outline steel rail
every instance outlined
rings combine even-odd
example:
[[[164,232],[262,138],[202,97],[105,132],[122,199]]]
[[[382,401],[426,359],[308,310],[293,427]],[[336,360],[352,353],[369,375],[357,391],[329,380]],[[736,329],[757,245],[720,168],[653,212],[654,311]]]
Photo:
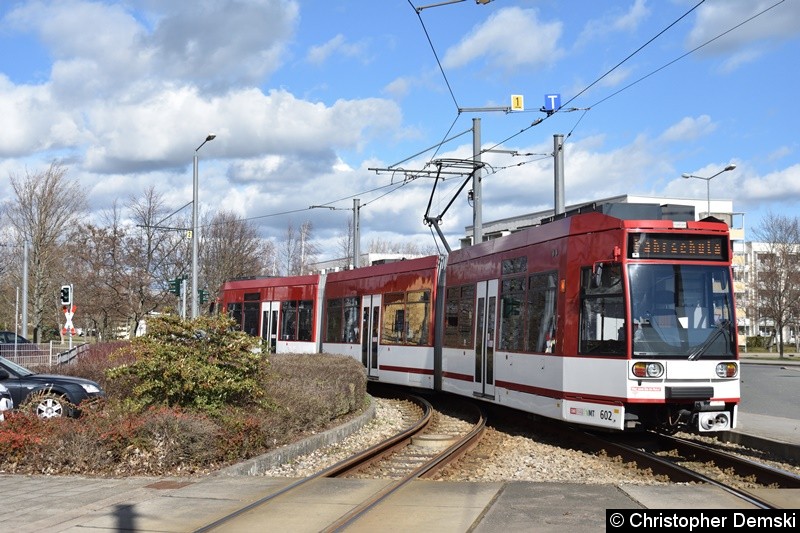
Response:
[[[423,430],[429,423],[433,414],[433,409],[430,403],[422,398],[409,395],[406,399],[415,402],[422,410],[422,417],[409,427],[393,436],[363,451],[311,475],[293,482],[277,491],[252,502],[196,530],[195,533],[203,533],[212,531],[257,508],[276,498],[322,478],[336,477],[365,463],[383,455],[387,449],[391,450],[410,440],[412,436]]]
[[[704,461],[713,461],[716,465],[733,469],[737,474],[743,477],[753,476],[758,483],[765,485],[776,485],[782,488],[800,488],[800,476],[759,462],[737,456],[725,451],[679,437],[663,435],[657,437],[677,449],[685,456],[693,456]]]
[[[671,460],[660,457],[651,452],[646,451],[627,444],[609,441],[593,434],[594,438],[600,440],[606,448],[615,448],[624,457],[633,458],[638,464],[645,464],[658,472],[668,476],[673,480],[682,481],[707,483],[717,487],[761,509],[776,509],[774,505],[744,490],[729,485],[709,477],[699,472],[675,463]]]
[[[400,479],[388,485],[365,500],[360,504],[321,531],[330,533],[342,530],[356,521],[389,497],[409,483],[420,477],[430,476],[438,470],[465,453],[479,440],[486,427],[486,418],[482,410],[478,410],[478,420],[469,431],[460,437],[450,446],[423,463],[411,472]]]

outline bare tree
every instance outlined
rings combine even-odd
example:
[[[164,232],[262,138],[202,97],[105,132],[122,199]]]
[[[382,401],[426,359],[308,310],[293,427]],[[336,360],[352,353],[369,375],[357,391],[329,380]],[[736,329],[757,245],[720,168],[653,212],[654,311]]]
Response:
[[[765,253],[759,254],[758,268],[756,284],[756,297],[759,316],[771,320],[774,324],[780,357],[784,358],[783,347],[784,343],[783,334],[784,327],[795,322],[800,314],[800,225],[798,218],[768,213],[753,231],[755,238],[766,246]]]
[[[278,253],[282,267],[282,273],[286,275],[293,275],[292,267],[293,267],[295,257],[299,248],[299,239],[296,231],[291,221],[288,224],[283,241],[279,244]]]
[[[280,243],[278,253],[285,268],[285,275],[300,275],[308,273],[308,266],[312,263],[316,261],[317,248],[312,239],[313,224],[309,221],[305,221],[301,226],[299,230],[295,229],[291,222],[288,224],[284,240]]]
[[[34,332],[33,337],[37,343],[42,337],[43,331],[59,314],[57,288],[60,284],[68,282],[70,262],[64,255],[63,245],[68,240],[70,232],[74,230],[80,217],[86,208],[85,197],[78,182],[67,178],[67,169],[60,163],[54,162],[45,170],[33,173],[26,170],[25,176],[10,174],[10,181],[15,197],[15,202],[9,205],[6,218],[15,229],[20,242],[25,239],[29,244],[29,280],[31,287],[29,293],[32,306],[31,320]]]
[[[387,241],[379,239],[372,239],[367,248],[370,253],[392,253],[414,255],[431,255],[436,253],[435,245],[423,246],[416,242],[399,242]]]
[[[316,261],[316,257],[318,252],[316,244],[312,241],[312,234],[313,226],[311,221],[306,221],[301,226],[299,234],[299,262],[295,270],[301,275],[307,274],[309,270],[308,266]]]
[[[120,213],[118,205],[115,201],[111,208],[101,215],[102,225],[87,223],[80,226],[77,239],[71,241],[71,255],[74,259],[72,272],[77,303],[81,306],[75,320],[76,325],[83,325],[98,332],[101,338],[112,338],[115,327],[125,322],[126,314],[124,283],[126,257],[124,243],[126,236],[125,230],[120,221]]]
[[[21,297],[19,288],[21,287],[22,275],[23,249],[16,243],[20,240],[16,237],[14,229],[3,223],[0,227],[0,328],[6,330],[14,330],[17,325],[15,314],[18,310],[18,298]],[[11,202],[7,200],[0,207],[0,220],[5,220],[5,212]]]
[[[134,333],[140,320],[152,312],[176,307],[177,299],[166,291],[169,279],[185,274],[189,249],[187,234],[188,221],[184,220],[175,221],[169,227],[165,211],[160,194],[152,187],[144,190],[141,196],[129,198],[126,205],[128,222],[116,201],[109,210],[100,214],[100,224],[86,223],[81,226],[77,238],[72,241],[71,252],[74,264],[75,292],[82,306],[76,324],[86,324],[106,338],[113,336],[117,327],[126,326],[129,332]]]
[[[268,270],[268,266],[275,253],[273,243],[260,238],[255,227],[234,213],[228,212],[219,212],[204,227],[200,249],[201,276],[212,298],[218,293],[224,282],[231,279],[263,275]]]
[[[187,273],[189,264],[190,242],[187,231],[181,228],[189,226],[187,220],[180,220],[173,225],[167,222],[173,215],[165,216],[166,211],[163,198],[153,187],[148,187],[140,197],[131,197],[128,204],[135,227],[130,230],[125,240],[125,274],[121,282],[123,288],[129,325],[133,331],[140,319],[162,307],[175,303],[166,291],[168,280]]]
[[[340,257],[342,258],[338,266],[343,269],[349,268],[353,261],[352,255],[353,251],[354,234],[353,227],[353,219],[348,217],[346,233],[340,236],[337,243]]]

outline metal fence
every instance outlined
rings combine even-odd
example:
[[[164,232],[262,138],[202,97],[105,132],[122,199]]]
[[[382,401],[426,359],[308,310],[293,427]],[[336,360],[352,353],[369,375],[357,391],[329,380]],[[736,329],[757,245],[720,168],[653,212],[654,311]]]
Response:
[[[85,343],[75,344],[70,348],[69,343],[56,342],[52,341],[47,343],[0,344],[0,355],[20,365],[27,367],[53,366],[72,362],[79,354],[88,349],[89,345]]]

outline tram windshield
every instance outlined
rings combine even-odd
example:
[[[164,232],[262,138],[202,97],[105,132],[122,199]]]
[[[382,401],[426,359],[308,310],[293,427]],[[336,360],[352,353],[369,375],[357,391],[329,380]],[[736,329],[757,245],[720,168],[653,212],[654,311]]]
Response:
[[[735,353],[735,325],[733,321],[733,296],[728,266],[714,266],[663,264],[637,264],[628,266],[633,341],[633,357],[680,357],[692,360],[707,357],[733,357]]]

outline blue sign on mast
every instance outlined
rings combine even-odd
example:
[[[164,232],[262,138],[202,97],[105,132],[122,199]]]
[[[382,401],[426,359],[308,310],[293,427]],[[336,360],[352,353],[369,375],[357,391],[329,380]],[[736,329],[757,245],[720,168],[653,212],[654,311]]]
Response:
[[[541,111],[546,112],[549,116],[556,111],[561,107],[561,99],[560,94],[545,94],[544,101],[545,99],[545,103],[541,110]]]

